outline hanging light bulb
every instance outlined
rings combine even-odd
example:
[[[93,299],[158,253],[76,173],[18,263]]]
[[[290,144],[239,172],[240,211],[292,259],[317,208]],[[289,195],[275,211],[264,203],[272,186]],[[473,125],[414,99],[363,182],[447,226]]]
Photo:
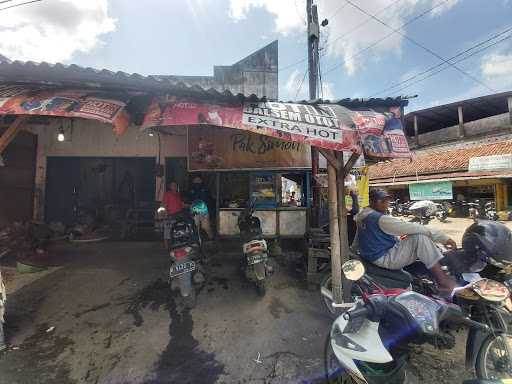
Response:
[[[59,142],[63,142],[65,141],[65,137],[63,128],[62,125],[59,129],[58,136],[57,134],[57,139]]]

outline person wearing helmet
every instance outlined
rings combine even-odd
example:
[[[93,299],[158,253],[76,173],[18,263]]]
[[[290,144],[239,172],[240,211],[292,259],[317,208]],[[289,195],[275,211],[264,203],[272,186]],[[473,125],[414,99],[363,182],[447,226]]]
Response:
[[[455,241],[442,232],[413,223],[408,223],[388,215],[391,196],[383,189],[369,191],[370,206],[364,209],[356,215],[355,219],[357,226],[357,244],[362,258],[382,268],[397,270],[413,263],[419,259],[432,273],[438,284],[440,289],[450,293],[457,284],[443,272],[439,261],[444,257],[435,242],[441,243],[448,247],[453,249],[457,247]]]
[[[189,191],[189,199],[192,203],[191,208],[195,223],[198,229],[203,229],[207,234],[209,239],[212,240],[214,237],[210,222],[208,206],[210,199],[208,192],[202,181],[201,177],[195,176],[192,181],[192,185]],[[194,202],[198,202],[197,209],[193,209]],[[199,204],[200,201],[203,204]]]

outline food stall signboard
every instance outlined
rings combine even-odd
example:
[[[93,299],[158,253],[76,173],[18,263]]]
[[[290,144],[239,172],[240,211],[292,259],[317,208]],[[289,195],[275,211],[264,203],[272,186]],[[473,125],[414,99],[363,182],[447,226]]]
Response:
[[[237,105],[226,105],[202,103],[171,96],[160,96],[153,99],[144,119],[143,128],[163,126],[187,126],[204,124],[238,129],[293,142],[312,145],[322,148],[360,153],[364,150],[367,156],[381,158],[410,157],[409,149],[400,118],[400,108],[391,108],[384,114],[369,109],[353,111],[337,104],[301,104],[274,102],[244,102]]]
[[[445,182],[419,183],[411,184],[409,186],[409,192],[411,200],[453,200],[452,183],[453,182],[447,181]]]
[[[193,171],[204,170],[263,169],[278,169],[307,168],[311,167],[310,147],[301,143],[284,141],[276,138],[233,129],[223,128],[210,129],[204,125],[199,127],[190,127],[188,131],[188,148],[189,170]]]

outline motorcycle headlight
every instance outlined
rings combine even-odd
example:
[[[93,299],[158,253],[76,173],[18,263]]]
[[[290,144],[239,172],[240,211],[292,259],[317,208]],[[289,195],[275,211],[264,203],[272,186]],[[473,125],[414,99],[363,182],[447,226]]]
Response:
[[[437,333],[439,327],[438,318],[438,313],[440,306],[438,303],[431,299],[415,292],[406,292],[399,295],[395,298],[395,301],[405,308],[415,321],[424,333]]]
[[[471,287],[475,293],[485,300],[493,302],[501,302],[506,300],[510,295],[508,288],[503,284],[499,282],[489,279],[481,279],[471,284]]]

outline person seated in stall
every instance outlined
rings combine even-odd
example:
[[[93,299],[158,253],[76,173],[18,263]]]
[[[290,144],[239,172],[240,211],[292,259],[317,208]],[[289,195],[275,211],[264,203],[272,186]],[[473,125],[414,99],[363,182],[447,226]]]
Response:
[[[370,204],[354,217],[357,225],[357,238],[355,244],[363,259],[380,267],[393,270],[398,270],[419,260],[429,269],[437,282],[440,290],[450,294],[456,286],[455,281],[445,274],[441,267],[440,260],[444,257],[435,243],[440,243],[451,249],[457,248],[455,241],[442,232],[417,224],[405,222],[397,218],[387,215],[391,196],[383,189],[371,190],[369,196]]]

